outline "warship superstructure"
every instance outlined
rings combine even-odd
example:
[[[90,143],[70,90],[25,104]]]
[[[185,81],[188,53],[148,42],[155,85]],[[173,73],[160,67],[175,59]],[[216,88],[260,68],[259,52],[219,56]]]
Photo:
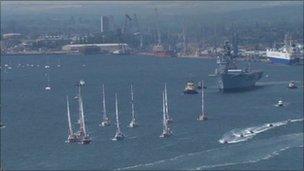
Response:
[[[256,82],[262,77],[263,73],[262,71],[255,70],[251,70],[250,66],[249,66],[244,70],[238,68],[236,64],[236,55],[232,55],[231,50],[231,48],[229,42],[227,41],[224,46],[224,53],[220,56],[219,56],[217,60],[217,64],[218,66],[216,75],[217,77],[217,84],[219,89],[224,92],[227,91],[236,91],[249,89],[254,87]]]

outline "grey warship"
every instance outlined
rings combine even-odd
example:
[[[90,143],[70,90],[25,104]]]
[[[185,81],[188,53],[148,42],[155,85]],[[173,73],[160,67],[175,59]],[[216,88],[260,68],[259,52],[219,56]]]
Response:
[[[230,45],[228,41],[226,41],[224,47],[224,53],[217,58],[217,66],[216,73],[217,81],[217,85],[220,91],[224,92],[235,91],[249,90],[255,87],[255,83],[262,77],[263,73],[263,71],[253,70],[252,71],[250,67],[248,67],[244,70],[237,68],[236,61],[236,56],[231,54],[231,49]]]

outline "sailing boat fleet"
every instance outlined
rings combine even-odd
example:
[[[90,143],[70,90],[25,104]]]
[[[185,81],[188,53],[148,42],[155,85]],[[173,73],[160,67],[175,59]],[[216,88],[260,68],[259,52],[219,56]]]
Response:
[[[68,134],[67,143],[73,143],[88,144],[92,141],[89,134],[87,133],[85,121],[85,114],[83,104],[82,92],[82,88],[85,84],[84,80],[80,80],[78,87],[78,95],[76,96],[78,100],[79,112],[79,120],[78,118],[79,129],[76,133],[73,131],[71,117],[70,107],[68,95],[66,98],[66,102],[68,123]],[[171,124],[173,121],[172,117],[169,115],[168,96],[166,83],[162,92],[162,132],[159,138],[166,138],[170,137],[173,133],[171,129]],[[117,93],[115,93],[115,103],[116,131],[114,136],[111,140],[116,141],[123,140],[125,137],[121,130],[119,118],[118,97]],[[110,126],[110,120],[107,113],[106,108],[105,88],[102,84],[102,116],[101,123],[98,125],[102,127]],[[130,88],[131,94],[130,98],[131,108],[131,120],[128,127],[133,128],[138,127],[138,124],[136,120],[135,110],[134,95],[133,85],[131,83]],[[201,98],[202,106],[202,111],[196,119],[200,121],[207,120],[204,104],[204,89],[202,89],[202,94]],[[203,80],[202,85],[203,87]]]

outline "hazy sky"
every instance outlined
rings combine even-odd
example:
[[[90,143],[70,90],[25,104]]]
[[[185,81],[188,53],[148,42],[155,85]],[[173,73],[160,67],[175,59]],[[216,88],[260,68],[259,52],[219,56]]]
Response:
[[[57,10],[68,9],[75,10],[90,9],[99,8],[100,10],[113,8],[113,10],[122,10],[122,13],[127,12],[130,10],[134,10],[133,8],[138,10],[145,9],[152,9],[156,7],[162,10],[187,9],[192,10],[204,10],[208,12],[221,11],[226,11],[243,9],[254,8],[259,8],[280,5],[289,5],[294,4],[303,5],[303,1],[217,1],[213,2],[209,1],[167,1],[163,2],[157,1],[112,1],[68,1],[64,2],[60,1],[56,1],[52,2],[48,1],[15,1],[11,2],[5,1],[1,3],[1,10],[5,13],[12,14],[22,12],[20,13],[43,12],[56,12]]]

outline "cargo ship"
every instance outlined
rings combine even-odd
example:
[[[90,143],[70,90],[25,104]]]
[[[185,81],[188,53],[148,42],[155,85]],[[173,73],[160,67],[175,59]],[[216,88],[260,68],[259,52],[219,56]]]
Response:
[[[299,63],[301,55],[300,53],[297,53],[297,51],[295,47],[291,46],[286,46],[286,45],[279,49],[268,49],[266,50],[266,54],[267,58],[272,62],[270,63],[274,63],[285,64],[290,65]]]
[[[216,75],[217,79],[217,83],[219,90],[224,92],[229,91],[237,91],[250,89],[254,87],[256,82],[260,79],[261,79],[263,73],[264,72],[256,70],[251,70],[250,66],[248,67],[244,70],[237,68],[236,63],[235,57],[231,55],[231,50],[229,42],[226,42],[224,46],[224,54],[218,57],[217,62],[218,67]]]
[[[267,49],[266,52],[266,56],[272,64],[273,63],[285,64],[290,65],[297,64],[300,62],[300,58],[302,58],[303,54],[301,54],[301,47],[297,47],[293,42],[292,44],[292,38],[287,34],[286,33],[283,46],[280,48],[275,48]]]

